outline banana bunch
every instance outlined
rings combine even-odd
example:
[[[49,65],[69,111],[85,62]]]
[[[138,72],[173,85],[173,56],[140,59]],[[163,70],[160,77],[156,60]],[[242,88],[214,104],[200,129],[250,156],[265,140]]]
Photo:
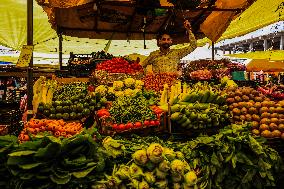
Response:
[[[57,88],[57,81],[53,80],[47,80],[46,77],[41,76],[34,84],[33,87],[33,112],[36,113],[39,105],[41,103],[47,104],[51,104],[52,102],[53,95]]]

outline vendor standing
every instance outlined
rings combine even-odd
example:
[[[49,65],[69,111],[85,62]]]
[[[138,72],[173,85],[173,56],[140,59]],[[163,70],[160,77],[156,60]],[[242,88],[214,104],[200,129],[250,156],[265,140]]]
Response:
[[[189,39],[189,43],[182,47],[183,48],[175,49],[170,49],[170,47],[173,43],[170,33],[164,31],[157,35],[157,44],[159,48],[159,50],[152,52],[141,64],[144,69],[145,70],[148,65],[152,65],[152,69],[155,74],[164,73],[164,72],[171,73],[176,73],[179,75],[178,67],[179,69],[180,60],[184,57],[189,54],[197,48],[197,43],[194,35],[192,32],[191,26],[189,22],[190,21],[184,21],[184,26],[187,31],[187,32]]]

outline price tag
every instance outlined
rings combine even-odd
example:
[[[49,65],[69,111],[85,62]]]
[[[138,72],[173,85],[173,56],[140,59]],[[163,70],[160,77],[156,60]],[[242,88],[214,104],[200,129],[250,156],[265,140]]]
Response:
[[[33,110],[27,110],[27,114],[32,115],[33,115]]]
[[[18,61],[16,65],[18,67],[28,67],[29,64],[31,60],[33,52],[33,46],[28,45],[24,45],[22,48]]]

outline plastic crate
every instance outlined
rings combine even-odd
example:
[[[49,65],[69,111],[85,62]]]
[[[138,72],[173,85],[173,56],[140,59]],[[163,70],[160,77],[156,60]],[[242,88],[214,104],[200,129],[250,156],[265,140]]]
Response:
[[[242,81],[246,80],[245,77],[245,72],[243,71],[235,71],[231,73],[232,75],[232,79],[238,81]]]

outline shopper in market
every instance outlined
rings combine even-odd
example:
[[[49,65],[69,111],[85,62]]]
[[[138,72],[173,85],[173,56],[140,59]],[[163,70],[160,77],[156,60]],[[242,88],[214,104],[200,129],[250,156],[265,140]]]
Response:
[[[164,73],[164,72],[171,73],[175,73],[180,74],[179,68],[180,60],[185,56],[189,54],[196,49],[197,45],[197,43],[194,35],[192,32],[192,30],[190,22],[186,20],[184,23],[184,26],[187,32],[189,39],[189,43],[178,49],[170,49],[173,43],[170,32],[164,31],[160,32],[157,37],[157,44],[159,48],[159,50],[152,52],[141,64],[145,71],[148,65],[152,65],[152,69],[155,74]]]

